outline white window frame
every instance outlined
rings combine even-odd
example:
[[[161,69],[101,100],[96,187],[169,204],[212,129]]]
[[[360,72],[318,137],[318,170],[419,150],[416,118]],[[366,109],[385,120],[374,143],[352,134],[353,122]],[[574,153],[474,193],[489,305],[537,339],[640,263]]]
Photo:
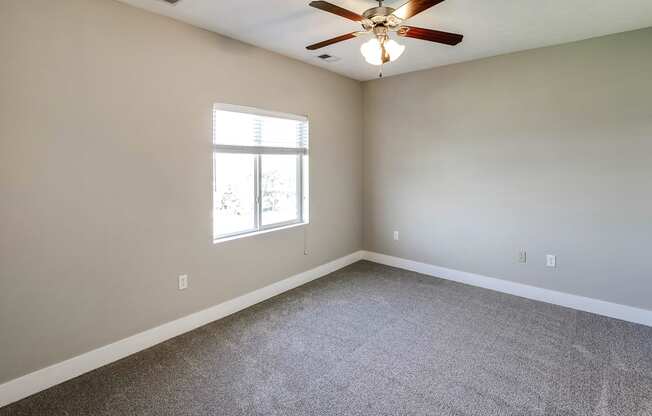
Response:
[[[308,195],[309,185],[309,173],[308,148],[288,148],[284,147],[225,145],[215,143],[215,132],[218,127],[213,121],[213,193],[215,196],[216,176],[218,172],[215,162],[215,153],[248,154],[254,156],[254,199],[255,203],[254,222],[254,228],[225,234],[216,234],[214,229],[215,219],[215,202],[213,199],[213,239],[214,243],[231,240],[237,238],[264,233],[279,229],[302,225],[309,223],[309,199]],[[262,224],[262,155],[297,155],[297,187],[296,192],[297,196],[296,219],[266,225]],[[308,140],[309,132],[309,122],[307,117],[293,114],[277,112],[250,107],[220,103],[215,103],[213,110],[213,115],[218,110],[299,121],[305,123],[306,135]]]

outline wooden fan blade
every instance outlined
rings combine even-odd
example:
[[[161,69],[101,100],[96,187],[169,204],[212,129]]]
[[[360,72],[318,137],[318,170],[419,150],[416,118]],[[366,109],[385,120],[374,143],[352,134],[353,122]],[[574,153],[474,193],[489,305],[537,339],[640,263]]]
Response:
[[[419,13],[444,1],[445,0],[411,0],[406,3],[395,10],[392,14],[399,18],[404,20],[412,17]]]
[[[314,50],[322,48],[329,45],[354,38],[357,36],[357,32],[353,32],[351,33],[345,34],[334,38],[317,43],[307,46],[306,49],[310,50]]]
[[[332,13],[351,20],[358,22],[364,20],[363,16],[351,11],[325,1],[311,1],[309,4],[310,6],[327,12]]]
[[[407,32],[400,31],[397,33],[401,36],[424,40],[450,45],[458,45],[463,39],[463,35],[440,31],[428,29],[409,26],[402,26],[408,28]]]

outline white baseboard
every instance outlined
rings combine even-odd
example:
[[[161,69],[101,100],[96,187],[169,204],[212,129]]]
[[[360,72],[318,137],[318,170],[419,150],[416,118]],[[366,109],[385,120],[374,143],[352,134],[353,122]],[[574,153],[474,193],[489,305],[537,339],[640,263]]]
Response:
[[[46,389],[103,366],[219,319],[328,274],[363,259],[428,275],[527,298],[645,325],[652,326],[652,311],[536,287],[405,259],[368,251],[359,251],[228,301],[148,330],[26,375],[0,385],[0,408]]]
[[[477,274],[456,270],[373,252],[365,251],[363,257],[367,260],[378,263],[466,284],[561,306],[640,324],[652,327],[652,311],[556,291],[485,276]]]
[[[362,259],[363,252],[359,251],[290,277],[278,282],[209,308],[145,331],[132,336],[23,376],[0,385],[0,408],[46,389],[150,347],[209,323],[222,318],[294,288],[333,272]]]

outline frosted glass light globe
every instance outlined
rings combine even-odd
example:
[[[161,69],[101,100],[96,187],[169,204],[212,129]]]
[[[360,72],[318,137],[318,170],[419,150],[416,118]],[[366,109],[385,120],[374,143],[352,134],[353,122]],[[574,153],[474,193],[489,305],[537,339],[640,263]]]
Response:
[[[361,45],[360,49],[361,53],[367,62],[372,65],[378,66],[382,65],[382,49],[380,41],[375,37]],[[390,62],[392,62],[399,58],[405,50],[405,46],[397,43],[396,41],[389,39],[384,42],[384,46],[390,58]]]
[[[390,62],[392,62],[399,58],[405,50],[405,46],[399,44],[395,41],[390,39],[384,43],[385,48],[389,54],[390,56]]]
[[[360,50],[362,54],[365,59],[369,64],[378,66],[382,64],[382,49],[380,43],[375,37],[361,45]]]

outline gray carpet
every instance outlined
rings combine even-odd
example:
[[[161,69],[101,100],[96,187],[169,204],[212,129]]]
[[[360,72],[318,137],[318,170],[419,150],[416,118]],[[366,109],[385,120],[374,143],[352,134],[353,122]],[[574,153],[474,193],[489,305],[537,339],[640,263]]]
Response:
[[[368,262],[359,262],[329,276],[105,367],[0,410],[0,415],[447,415],[629,415],[652,415],[652,328],[637,325],[421,275]]]

